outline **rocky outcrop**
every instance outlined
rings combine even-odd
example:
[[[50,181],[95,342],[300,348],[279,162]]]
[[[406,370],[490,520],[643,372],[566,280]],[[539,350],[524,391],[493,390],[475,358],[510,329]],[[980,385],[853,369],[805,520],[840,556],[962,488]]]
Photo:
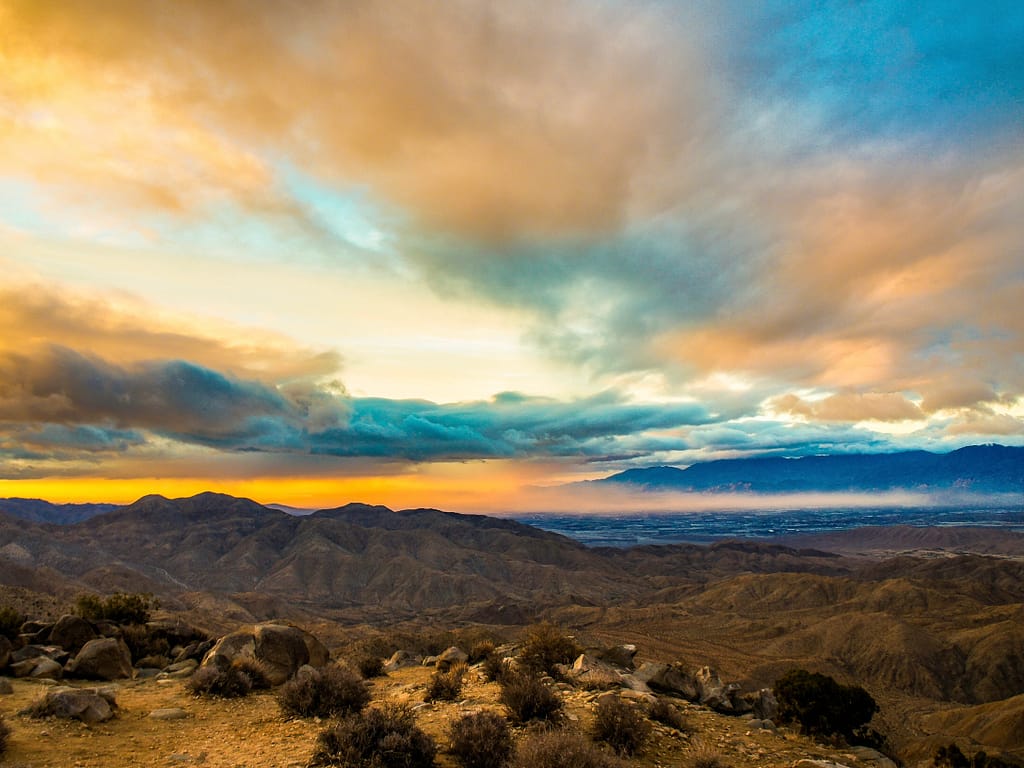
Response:
[[[77,653],[89,641],[97,638],[97,634],[90,622],[79,616],[69,614],[60,617],[50,630],[48,640],[50,644],[59,646],[70,653]]]
[[[637,646],[633,644],[624,644],[607,647],[599,650],[594,654],[599,659],[615,667],[625,670],[631,671],[635,669],[635,657],[638,651]]]
[[[435,662],[436,666],[439,670],[444,671],[457,664],[468,662],[469,657],[467,653],[456,646],[451,646],[437,656]]]
[[[584,653],[579,655],[566,673],[566,677],[576,685],[593,690],[606,690],[621,687],[623,683],[623,676],[615,667],[593,655]]]
[[[295,626],[275,624],[257,624],[232,633],[219,639],[205,656],[201,666],[215,666],[222,669],[230,665],[236,658],[249,657],[262,662],[266,669],[269,682],[273,685],[280,685],[294,675],[301,666],[308,664],[314,667],[324,666],[330,659],[329,651],[319,640],[309,633]]]
[[[392,655],[384,664],[383,668],[385,672],[393,672],[405,667],[414,666],[418,666],[424,661],[422,657],[405,650],[397,650]]]
[[[646,662],[634,673],[634,677],[644,683],[652,690],[692,701],[698,700],[699,690],[693,675],[682,665],[677,663],[667,664],[650,662]]]
[[[112,692],[102,689],[83,688],[83,689],[59,688],[46,693],[44,698],[23,712],[31,716],[76,719],[88,724],[93,724],[109,720],[114,716],[115,700]]]
[[[744,698],[740,686],[735,683],[724,683],[716,671],[710,667],[704,666],[699,669],[695,675],[695,679],[698,689],[698,701],[703,705],[720,713],[737,715],[750,712],[753,708],[752,704]]]
[[[124,641],[116,638],[100,638],[87,642],[73,660],[68,663],[65,669],[67,676],[89,679],[114,680],[132,677],[133,672],[130,652]]]

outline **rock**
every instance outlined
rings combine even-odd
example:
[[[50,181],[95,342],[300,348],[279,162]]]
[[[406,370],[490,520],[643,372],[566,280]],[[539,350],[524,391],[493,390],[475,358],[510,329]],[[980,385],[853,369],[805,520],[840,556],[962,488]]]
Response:
[[[50,630],[49,643],[58,646],[71,653],[77,653],[88,642],[96,638],[97,634],[91,624],[85,618],[68,614],[60,617]]]
[[[849,751],[854,754],[859,762],[875,768],[896,768],[895,762],[885,755],[874,749],[864,746],[850,747]]]
[[[752,711],[753,707],[752,702],[744,698],[739,685],[734,683],[724,684],[717,672],[708,666],[699,669],[695,676],[699,694],[698,702],[722,714],[738,715]]]
[[[44,658],[50,658],[63,664],[69,657],[68,653],[58,646],[35,644],[28,644],[11,653],[11,662],[19,662],[29,659]]]
[[[809,759],[805,758],[794,762],[792,768],[850,768],[843,764],[821,759]]]
[[[630,690],[642,693],[651,694],[652,692],[651,688],[644,682],[632,674],[625,674],[621,676],[621,684],[626,688]]]
[[[148,679],[155,678],[162,673],[161,669],[149,667],[140,667],[135,669],[135,679]]]
[[[49,658],[43,657],[35,660],[35,666],[32,670],[29,677],[39,679],[49,679],[56,680],[61,678],[63,671],[62,665]]]
[[[189,659],[193,659],[198,662],[202,660],[205,655],[214,646],[214,641],[208,640],[202,641],[194,641],[180,648],[172,657],[174,662],[179,662]]]
[[[752,703],[752,711],[756,717],[765,720],[772,721],[778,715],[779,707],[778,702],[770,688],[762,688],[754,695],[755,697]]]
[[[183,661],[171,664],[164,668],[164,671],[168,673],[174,673],[183,672],[190,675],[198,668],[199,664],[195,659],[187,659]]]
[[[13,651],[13,645],[10,640],[4,635],[0,635],[0,668],[6,667],[11,661],[11,655]]]
[[[437,656],[433,655],[428,655],[422,659],[421,666],[436,666],[437,660]]]
[[[109,680],[129,678],[133,675],[130,651],[122,640],[115,638],[99,638],[87,642],[72,661],[66,667],[67,676],[90,679]]]
[[[436,666],[439,670],[444,671],[454,665],[468,662],[469,657],[467,653],[461,649],[455,646],[451,646],[437,656]]]
[[[6,695],[13,694],[14,690],[12,685],[9,679],[5,677],[0,677],[0,695]]]
[[[392,655],[384,664],[383,667],[385,672],[393,672],[404,667],[415,666],[419,666],[422,661],[422,657],[405,650],[397,650]]]
[[[761,730],[775,732],[777,728],[774,722],[769,719],[764,719],[754,718],[749,721],[749,725],[752,730]]]
[[[653,690],[696,702],[699,696],[699,690],[693,676],[679,663],[667,664],[653,663],[649,662],[641,665],[634,675],[636,679],[644,683]]]
[[[575,685],[594,690],[606,690],[620,687],[622,683],[622,676],[615,667],[599,659],[595,656],[584,653],[577,658],[570,669],[567,676]]]
[[[201,666],[214,665],[222,669],[230,665],[234,659],[246,656],[256,659],[264,664],[269,682],[273,685],[280,685],[293,676],[300,667],[307,664],[317,667],[324,666],[330,659],[330,653],[323,644],[309,633],[295,626],[276,624],[258,624],[236,631],[219,639],[204,657]]]
[[[635,669],[635,657],[637,653],[637,646],[633,644],[624,644],[608,647],[597,651],[595,655],[601,660],[621,669],[630,670]]]
[[[189,713],[185,710],[181,708],[163,708],[152,711],[148,716],[150,719],[161,720],[179,720],[189,718]]]
[[[94,689],[82,689],[60,688],[46,693],[42,701],[33,707],[49,716],[67,719],[76,719],[89,724],[106,721],[113,717],[113,711],[110,700]]]
[[[37,664],[39,657],[16,662],[12,662],[9,666],[10,673],[16,678],[24,678],[30,676]]]

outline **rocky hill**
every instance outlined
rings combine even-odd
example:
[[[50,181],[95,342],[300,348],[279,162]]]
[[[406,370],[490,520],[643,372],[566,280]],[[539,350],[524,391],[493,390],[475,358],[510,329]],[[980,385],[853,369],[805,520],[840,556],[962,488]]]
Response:
[[[195,622],[216,631],[238,622],[283,618],[313,622],[340,641],[353,626],[516,626],[547,617],[607,642],[641,642],[654,657],[706,662],[749,687],[765,686],[793,666],[804,666],[868,688],[884,706],[886,722],[898,744],[917,744],[929,718],[951,707],[990,707],[977,712],[1011,720],[1024,686],[1024,565],[1005,536],[995,549],[983,531],[960,530],[955,535],[917,534],[926,550],[866,548],[841,554],[805,545],[740,542],[591,550],[569,539],[510,521],[423,509],[399,511],[355,504],[298,518],[244,499],[202,493],[187,500],[149,496],[130,506],[69,526],[40,525],[0,514],[0,581],[8,598],[42,595],[54,604],[67,603],[77,592],[150,591]],[[1012,747],[1006,740],[982,742],[994,750]],[[895,541],[913,545],[910,532],[895,532]]]
[[[39,499],[13,498],[1,498],[0,503],[0,512],[34,522],[47,523],[62,525],[73,524],[110,511],[117,509],[119,505],[98,503],[56,504]]]

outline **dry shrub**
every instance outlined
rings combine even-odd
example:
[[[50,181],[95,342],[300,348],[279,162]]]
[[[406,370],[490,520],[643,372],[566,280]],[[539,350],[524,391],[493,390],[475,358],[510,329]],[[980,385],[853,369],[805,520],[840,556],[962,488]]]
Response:
[[[166,638],[153,635],[145,624],[128,624],[121,627],[121,636],[129,650],[134,663],[138,666],[141,660],[147,657],[167,657],[170,651],[170,645]]]
[[[649,718],[654,721],[670,727],[680,732],[686,732],[689,727],[685,717],[676,706],[663,699],[658,699],[649,705],[647,713]]]
[[[523,671],[510,671],[503,675],[499,681],[501,688],[499,700],[508,710],[510,718],[516,723],[520,724],[535,720],[543,722],[560,723],[563,712],[563,702],[557,693],[535,676]]]
[[[472,644],[468,653],[469,659],[469,663],[474,664],[487,659],[495,651],[495,644],[489,640],[482,640]]]
[[[519,663],[539,673],[554,674],[554,665],[559,664],[570,664],[584,651],[573,638],[567,636],[563,630],[551,623],[541,623],[528,628],[518,656]]]
[[[601,697],[597,703],[592,731],[594,740],[606,743],[620,755],[631,756],[641,752],[650,735],[651,725],[639,709],[625,702],[616,695]]]
[[[2,757],[6,752],[8,746],[8,742],[11,734],[11,729],[4,719],[2,715],[0,715],[0,757]]]
[[[252,680],[246,672],[236,665],[232,664],[222,669],[215,666],[199,667],[186,682],[186,689],[194,696],[208,696],[224,698],[237,698],[247,696],[252,690]]]
[[[563,731],[544,731],[529,735],[520,742],[509,768],[623,768],[626,764],[620,759],[602,750],[578,733]]]
[[[311,762],[311,766],[344,766],[348,768],[431,768],[437,751],[433,739],[417,727],[411,709],[402,705],[387,704],[364,711],[351,713],[339,721],[337,725],[322,732],[317,739],[316,748]]]
[[[495,682],[499,682],[508,670],[504,661],[505,657],[500,654],[496,651],[493,651],[484,658],[482,666],[482,671],[486,680]]]
[[[367,654],[357,658],[355,665],[361,675],[366,679],[380,677],[384,675],[384,660],[379,656]]]
[[[446,671],[438,670],[434,672],[428,684],[424,699],[428,701],[457,701],[461,694],[465,675],[467,671],[467,667],[465,663],[452,664]]]
[[[513,742],[510,728],[506,719],[498,713],[490,711],[468,714],[451,722],[448,732],[451,753],[462,768],[502,768],[510,759],[513,749]]]
[[[698,741],[694,743],[691,753],[690,765],[694,768],[727,768],[721,754],[718,750],[704,742]]]
[[[361,711],[370,702],[370,692],[365,682],[354,672],[346,667],[334,664],[316,670],[304,671],[281,686],[279,693],[279,704],[285,712],[303,717],[328,717]]]
[[[231,666],[236,668],[249,677],[252,690],[267,690],[272,687],[267,666],[261,661],[252,657],[242,656],[237,658],[233,661]]]

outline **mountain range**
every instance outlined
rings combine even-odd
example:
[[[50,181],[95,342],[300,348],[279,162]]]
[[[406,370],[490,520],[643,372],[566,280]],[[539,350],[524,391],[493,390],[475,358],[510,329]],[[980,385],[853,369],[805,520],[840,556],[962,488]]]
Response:
[[[728,459],[696,463],[684,469],[668,466],[631,469],[594,482],[624,484],[652,491],[790,493],[803,492],[880,492],[898,490],[933,492],[957,491],[984,494],[1024,494],[1024,448],[995,445],[977,445],[942,454],[914,451],[883,454],[866,454]]]

